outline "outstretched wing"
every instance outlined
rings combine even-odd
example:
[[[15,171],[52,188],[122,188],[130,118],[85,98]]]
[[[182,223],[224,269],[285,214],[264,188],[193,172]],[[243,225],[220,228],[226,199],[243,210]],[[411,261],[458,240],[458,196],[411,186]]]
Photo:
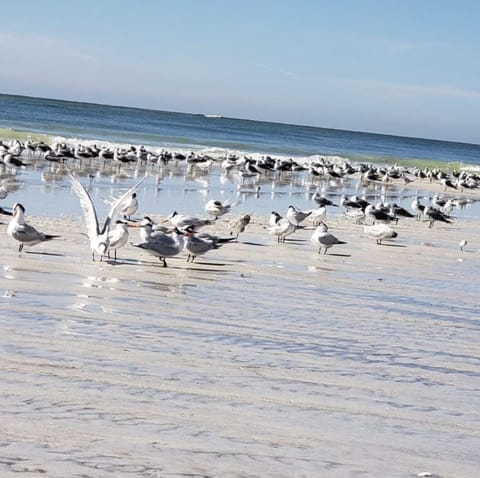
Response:
[[[92,200],[88,192],[82,184],[72,175],[70,175],[70,179],[72,187],[74,191],[79,197],[81,206],[84,214],[85,221],[87,228],[88,237],[91,239],[98,236],[100,232],[99,229],[98,220],[95,208]]]
[[[102,232],[103,233],[108,226],[113,222],[120,213],[122,209],[124,201],[131,196],[142,183],[149,177],[145,176],[120,197],[113,202],[107,218],[104,225]]]

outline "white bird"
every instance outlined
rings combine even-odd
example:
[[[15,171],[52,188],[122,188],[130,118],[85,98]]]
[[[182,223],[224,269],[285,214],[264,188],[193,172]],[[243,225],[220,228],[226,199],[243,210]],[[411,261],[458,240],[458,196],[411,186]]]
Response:
[[[135,191],[132,194],[123,201],[122,206],[121,213],[124,217],[126,219],[130,220],[131,216],[135,214],[138,209],[138,202]]]
[[[101,229],[94,204],[88,192],[85,188],[74,176],[70,175],[70,179],[74,192],[78,195],[83,212],[92,253],[92,260],[95,260],[95,252],[99,255],[101,260],[107,254],[110,243],[109,234],[112,223],[121,211],[122,205],[126,198],[130,197],[141,184],[146,180],[148,176],[146,176],[138,182],[119,198],[114,201]]]
[[[205,205],[205,211],[216,219],[221,216],[229,212],[231,208],[241,203],[241,201],[237,201],[231,204],[228,200],[223,202],[218,200],[212,200],[214,199],[208,201]]]
[[[128,224],[124,221],[118,219],[115,223],[115,228],[111,229],[108,234],[109,244],[107,252],[108,257],[110,257],[110,251],[113,250],[114,252],[114,259],[117,260],[117,250],[124,246],[127,242],[129,237]]]
[[[5,187],[2,180],[2,182],[0,184],[0,200],[2,200],[6,198],[8,194],[8,191]]]
[[[266,228],[269,234],[277,236],[277,242],[285,242],[287,236],[291,235],[296,231],[297,227],[296,225],[292,223],[286,218],[281,218],[277,223]]]
[[[24,246],[31,246],[59,237],[58,235],[48,235],[39,231],[32,226],[26,223],[24,213],[25,215],[25,209],[23,205],[19,203],[14,203],[12,210],[12,218],[9,223],[7,229],[7,234],[20,243],[18,251],[21,252]]]
[[[464,239],[459,242],[460,251],[463,251],[464,247],[467,245],[467,240]]]
[[[420,203],[419,199],[416,197],[412,202],[411,206],[412,210],[416,216],[417,220],[421,220],[420,219],[422,216],[425,209],[425,207],[424,205]]]
[[[275,226],[282,218],[282,217],[278,212],[274,211],[272,211],[269,220],[269,225],[271,226]]]
[[[328,226],[324,223],[317,226],[311,237],[311,242],[314,247],[319,247],[318,252],[319,254],[324,247],[324,254],[326,254],[328,249],[334,245],[342,244],[346,244],[346,242],[340,240],[332,234],[328,232]]]
[[[165,268],[167,265],[166,258],[178,255],[184,249],[184,233],[176,227],[173,232],[169,234],[159,231],[152,233],[146,241],[139,243],[133,244],[133,246],[138,247],[159,258]]]
[[[313,225],[317,226],[326,219],[326,208],[325,206],[321,206],[319,207],[310,211],[311,213],[309,217],[309,220],[311,220]]]
[[[296,225],[297,226],[298,226],[308,217],[312,214],[312,211],[302,211],[296,208],[292,205],[290,205],[287,210],[286,217],[291,223]]]
[[[381,244],[383,239],[390,239],[395,238],[398,236],[397,232],[393,230],[390,226],[384,223],[381,223],[369,226],[364,226],[364,232],[370,237],[376,240],[377,244]]]
[[[142,242],[147,241],[152,234],[159,232],[164,233],[171,232],[171,228],[168,227],[161,224],[155,224],[149,216],[145,216],[139,223],[130,223],[129,226],[134,227],[140,228],[140,237]]]

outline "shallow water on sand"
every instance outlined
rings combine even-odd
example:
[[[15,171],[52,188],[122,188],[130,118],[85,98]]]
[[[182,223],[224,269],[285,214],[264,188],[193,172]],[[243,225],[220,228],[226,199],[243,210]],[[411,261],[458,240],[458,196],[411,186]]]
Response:
[[[235,212],[254,211],[254,221],[238,242],[231,243],[187,266],[184,256],[170,259],[166,268],[131,246],[120,250],[120,261],[92,262],[80,219],[79,201],[71,192],[65,177],[43,184],[36,172],[10,195],[8,201],[21,200],[27,207],[27,217],[44,230],[62,235],[61,239],[37,246],[20,257],[11,241],[1,242],[0,353],[1,412],[0,471],[6,476],[23,475],[111,477],[152,476],[263,476],[267,477],[318,476],[376,476],[405,477],[428,471],[438,477],[471,477],[480,467],[478,455],[480,357],[478,315],[478,226],[470,216],[476,204],[459,211],[455,224],[429,229],[413,220],[400,222],[398,242],[379,247],[332,207],[330,225],[348,243],[325,256],[316,254],[308,240],[313,229],[300,230],[291,241],[280,245],[262,228],[271,209],[285,211],[288,204],[312,208],[311,185],[295,180],[279,184],[265,181],[257,198],[254,188],[215,173],[197,178],[167,173],[157,184],[154,179],[138,193],[142,211],[165,216],[175,208],[187,213],[203,213],[203,205],[209,197],[236,199],[250,192]],[[125,180],[95,174],[91,189],[98,204],[145,173],[132,171]],[[355,179],[344,185],[331,185],[336,195],[356,189]],[[412,191],[393,188],[393,194],[411,202]],[[462,253],[456,244],[466,234],[471,248]],[[212,229],[222,235],[229,233],[222,218]],[[372,187],[368,194],[382,195]]]

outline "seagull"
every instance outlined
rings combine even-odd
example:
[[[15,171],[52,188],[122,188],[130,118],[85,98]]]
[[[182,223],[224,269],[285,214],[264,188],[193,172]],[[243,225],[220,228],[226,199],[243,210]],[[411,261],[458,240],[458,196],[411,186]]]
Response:
[[[366,218],[367,217],[371,217],[373,221],[373,225],[374,224],[378,221],[388,222],[395,219],[392,215],[389,210],[386,210],[382,208],[380,209],[375,208],[375,206],[371,204],[369,204],[364,210]]]
[[[74,176],[70,175],[70,179],[74,192],[78,195],[83,212],[92,253],[92,260],[95,260],[95,253],[99,254],[101,262],[103,257],[108,251],[110,242],[109,235],[110,229],[112,222],[121,211],[122,205],[126,199],[130,197],[140,184],[147,180],[148,175],[139,181],[124,194],[113,203],[101,230],[98,220],[96,210],[90,195],[85,188]]]
[[[163,267],[167,267],[166,258],[178,255],[184,249],[184,234],[180,229],[176,228],[169,234],[158,231],[151,234],[149,238],[145,241],[140,243],[132,244],[133,246],[138,247],[159,258],[159,260],[163,262]]]
[[[323,196],[320,192],[316,191],[312,196],[312,200],[320,207],[329,206],[333,206],[337,207],[337,205],[327,198]]]
[[[109,243],[107,253],[108,257],[110,257],[110,251],[113,250],[114,252],[114,259],[117,260],[117,250],[124,246],[127,243],[129,235],[128,228],[128,223],[118,219],[115,223],[115,228],[110,230],[108,236]]]
[[[444,214],[438,209],[435,208],[431,206],[429,206],[424,209],[423,214],[423,218],[424,216],[425,220],[429,221],[429,228],[432,228],[435,221],[439,221],[447,223],[452,223],[452,221]]]
[[[226,201],[222,202],[222,201],[212,199],[207,202],[205,206],[205,211],[216,219],[221,216],[229,212],[231,208],[241,203],[241,201],[237,201],[233,203]]]
[[[370,203],[364,199],[360,198],[359,197],[354,195],[349,199],[345,198],[347,197],[342,196],[341,200],[341,204],[344,208],[349,209],[360,209],[364,211],[366,208]]]
[[[9,223],[7,229],[7,234],[20,243],[17,251],[21,252],[24,246],[33,246],[42,242],[51,240],[60,236],[56,235],[47,235],[37,230],[32,226],[26,223],[24,215],[25,213],[25,209],[23,205],[19,203],[14,203],[12,210],[12,218]]]
[[[412,202],[411,207],[416,216],[417,220],[420,220],[421,216],[422,216],[425,209],[425,205],[421,204],[418,198],[415,198]]]
[[[467,240],[464,239],[459,242],[460,251],[462,251],[462,253],[464,248],[467,244]]]
[[[251,219],[251,215],[249,214],[242,214],[242,215],[236,218],[231,220],[229,223],[230,234],[236,238],[234,239],[238,239],[239,235],[245,231],[247,225],[250,223]]]
[[[308,217],[312,214],[312,211],[302,211],[296,208],[292,205],[290,205],[287,210],[286,217],[291,223],[296,225],[297,226],[298,226]]]
[[[376,240],[376,244],[382,244],[382,239],[390,239],[394,238],[398,236],[397,232],[393,230],[390,226],[384,223],[381,223],[369,226],[364,226],[364,232],[370,237]]]
[[[335,245],[342,244],[346,244],[346,242],[340,240],[332,234],[328,232],[328,227],[325,223],[321,223],[323,224],[318,225],[315,230],[311,237],[311,241],[312,245],[319,248],[318,253],[321,253],[322,248],[324,248],[324,254],[327,254],[327,249]]]

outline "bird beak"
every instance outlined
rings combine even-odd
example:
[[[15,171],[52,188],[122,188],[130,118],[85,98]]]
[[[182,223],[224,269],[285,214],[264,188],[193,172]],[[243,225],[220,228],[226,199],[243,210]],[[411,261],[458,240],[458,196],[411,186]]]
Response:
[[[8,211],[2,208],[0,208],[0,214],[12,216],[14,216],[14,213],[10,211]]]

